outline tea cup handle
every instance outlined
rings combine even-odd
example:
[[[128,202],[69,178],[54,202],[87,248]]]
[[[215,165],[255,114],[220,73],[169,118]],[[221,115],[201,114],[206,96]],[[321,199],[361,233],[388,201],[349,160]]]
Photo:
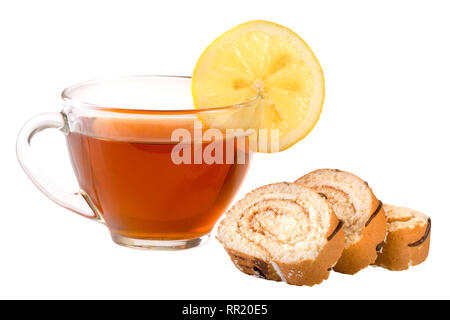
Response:
[[[16,149],[17,157],[20,164],[27,175],[38,188],[42,192],[50,199],[59,205],[80,215],[98,222],[104,222],[100,215],[96,211],[95,207],[88,202],[81,193],[71,193],[66,191],[57,185],[46,176],[42,170],[33,159],[30,146],[32,139],[36,133],[46,129],[57,129],[65,134],[68,130],[68,125],[65,120],[65,116],[61,113],[43,113],[37,115],[28,121],[21,130],[17,138]]]

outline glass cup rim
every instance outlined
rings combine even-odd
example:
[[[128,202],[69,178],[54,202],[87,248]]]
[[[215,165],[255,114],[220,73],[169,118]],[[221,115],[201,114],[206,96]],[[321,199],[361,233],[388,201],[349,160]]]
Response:
[[[68,105],[72,108],[79,108],[87,111],[113,113],[119,113],[123,115],[129,114],[138,115],[192,115],[229,111],[246,108],[252,105],[260,97],[257,94],[251,99],[242,103],[224,106],[208,107],[196,110],[193,104],[181,104],[181,109],[159,109],[145,108],[141,109],[133,108],[127,108],[111,105],[105,105],[81,100],[73,97],[68,93],[71,91],[83,87],[92,86],[103,82],[119,80],[153,79],[192,79],[192,76],[176,75],[127,75],[125,76],[116,76],[92,79],[79,82],[67,87],[62,91],[61,96],[63,103]]]

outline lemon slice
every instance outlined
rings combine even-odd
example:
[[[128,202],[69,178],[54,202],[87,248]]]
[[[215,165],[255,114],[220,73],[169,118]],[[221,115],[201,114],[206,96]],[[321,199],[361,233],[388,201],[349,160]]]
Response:
[[[305,137],[312,129],[318,120],[322,109],[324,98],[324,79],[322,70],[318,61],[309,47],[298,35],[286,27],[266,21],[250,21],[236,27],[225,33],[208,46],[199,58],[192,77],[192,93],[196,109],[235,105],[250,101],[254,102],[252,108],[240,107],[229,113],[223,112],[212,115],[203,120],[213,125],[221,124],[227,127],[256,130],[261,140],[261,128],[266,130],[266,137],[273,137],[268,131],[276,131],[278,139],[278,148],[269,151],[272,152],[286,149]],[[258,151],[268,152],[269,148],[262,148],[260,140]]]

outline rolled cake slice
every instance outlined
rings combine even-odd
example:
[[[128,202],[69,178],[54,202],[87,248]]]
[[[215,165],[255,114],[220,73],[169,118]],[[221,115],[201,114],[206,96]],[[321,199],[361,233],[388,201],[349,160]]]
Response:
[[[333,169],[321,169],[312,172],[298,179],[296,183],[311,187],[330,202],[338,218],[343,221],[343,228],[345,236],[345,244],[343,254],[334,268],[335,271],[347,274],[354,274],[369,265],[374,263],[377,257],[377,252],[382,246],[386,236],[386,217],[381,203],[375,196],[367,183],[355,175],[347,172]]]
[[[312,285],[317,284],[328,278],[331,269],[339,259],[344,246],[344,235],[342,229],[342,223],[337,218],[328,202],[310,188],[290,183],[277,183],[261,187],[249,193],[229,210],[219,225],[217,237],[231,258],[236,267],[244,273],[271,280],[282,281],[296,285]]]
[[[400,271],[419,264],[426,260],[429,251],[431,231],[431,219],[422,213],[407,208],[384,204],[383,206],[387,216],[387,226],[388,234],[382,250],[379,254],[375,264],[393,271]]]

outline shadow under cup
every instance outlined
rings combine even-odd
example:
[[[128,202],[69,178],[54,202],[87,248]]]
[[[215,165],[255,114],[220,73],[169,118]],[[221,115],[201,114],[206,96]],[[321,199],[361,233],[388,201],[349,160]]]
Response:
[[[230,204],[239,189],[248,170],[251,157],[248,132],[240,130],[227,130],[227,125],[233,117],[248,115],[252,107],[249,103],[235,106],[197,110],[182,102],[190,101],[190,78],[166,76],[138,76],[86,82],[66,89],[63,93],[63,105],[64,131],[74,171],[79,183],[81,195],[95,214],[95,219],[106,224],[115,242],[122,245],[138,248],[181,249],[197,246],[207,240],[214,225]]]

